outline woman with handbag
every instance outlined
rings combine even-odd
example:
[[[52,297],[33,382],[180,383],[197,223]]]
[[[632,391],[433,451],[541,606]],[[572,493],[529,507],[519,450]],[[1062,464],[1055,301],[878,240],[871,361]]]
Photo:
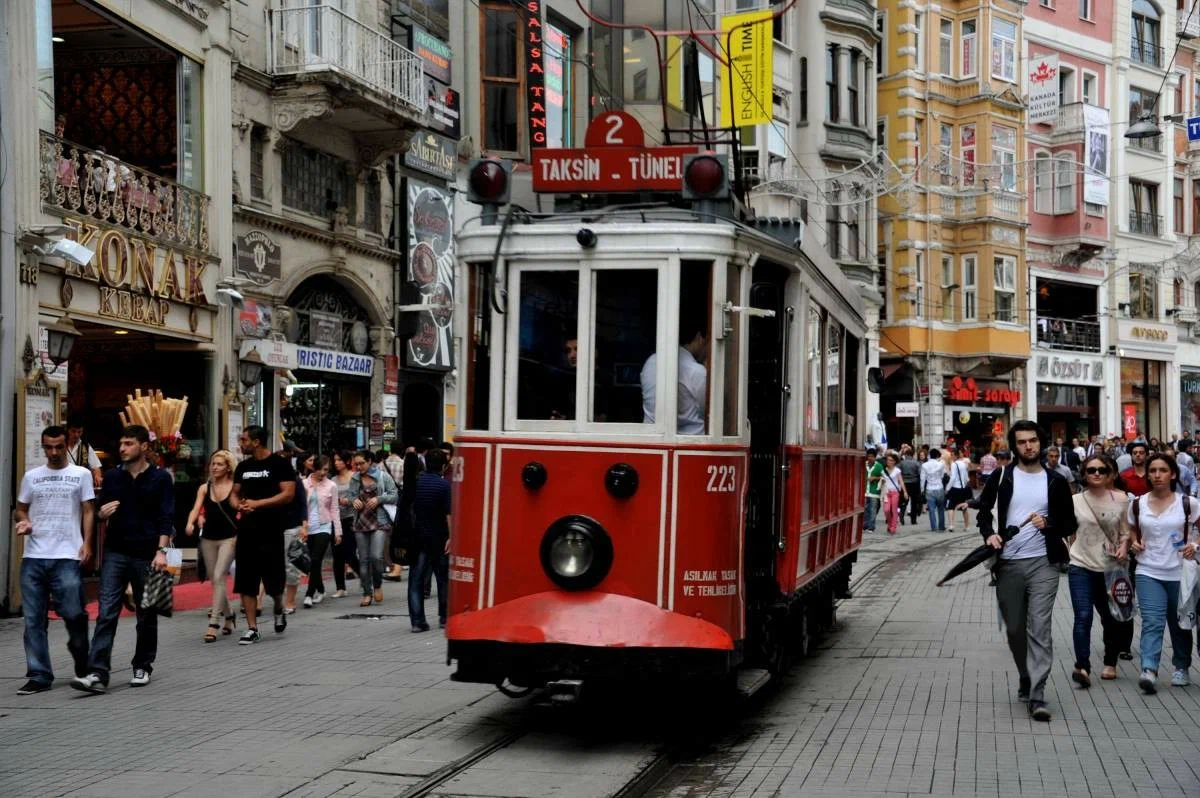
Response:
[[[899,524],[900,516],[900,500],[902,496],[908,501],[908,493],[904,483],[901,471],[898,465],[899,458],[895,451],[889,451],[885,458],[885,478],[883,486],[884,494],[884,499],[883,503],[887,525],[888,534],[894,535]]]
[[[1081,468],[1085,489],[1073,497],[1077,531],[1069,552],[1068,583],[1074,615],[1073,637],[1075,662],[1072,678],[1080,687],[1087,688],[1091,683],[1091,632],[1094,612],[1100,616],[1104,644],[1102,680],[1116,679],[1116,667],[1123,640],[1131,636],[1132,614],[1126,621],[1114,616],[1110,606],[1105,572],[1126,561],[1129,542],[1128,530],[1122,529],[1121,519],[1128,507],[1128,496],[1113,487],[1117,472],[1116,462],[1106,455],[1093,455],[1084,461]]]
[[[207,482],[199,488],[195,503],[187,519],[186,532],[190,537],[199,523],[200,533],[199,549],[208,577],[212,582],[212,599],[208,627],[203,638],[205,642],[215,642],[218,630],[224,636],[231,635],[236,627],[236,616],[232,611],[228,600],[226,579],[235,556],[237,528],[236,521],[237,509],[230,503],[236,462],[230,451],[218,450],[210,456]],[[219,622],[224,617],[224,628]]]
[[[304,607],[310,608],[324,599],[323,564],[332,537],[335,546],[342,542],[341,526],[335,527],[340,521],[337,486],[328,476],[328,458],[322,454],[311,457],[312,465],[305,480],[308,511],[308,545],[311,561]]]
[[[360,584],[362,591],[361,607],[383,602],[382,582],[385,566],[384,555],[391,528],[391,518],[384,505],[395,505],[399,497],[395,482],[385,469],[374,464],[372,454],[364,450],[355,454],[353,460],[355,473],[351,479],[348,497],[355,512],[353,527],[358,546]]]
[[[1200,519],[1200,500],[1175,494],[1174,487],[1180,469],[1172,456],[1154,452],[1146,461],[1147,476],[1151,487],[1150,493],[1135,498],[1126,513],[1125,520],[1131,534],[1130,547],[1137,560],[1135,581],[1141,619],[1141,673],[1138,684],[1148,695],[1157,691],[1157,673],[1162,651],[1164,627],[1169,628],[1173,650],[1172,661],[1174,669],[1171,685],[1181,687],[1189,684],[1188,672],[1191,663],[1192,633],[1179,625],[1178,612],[1182,559],[1193,559],[1197,548],[1195,526]]]

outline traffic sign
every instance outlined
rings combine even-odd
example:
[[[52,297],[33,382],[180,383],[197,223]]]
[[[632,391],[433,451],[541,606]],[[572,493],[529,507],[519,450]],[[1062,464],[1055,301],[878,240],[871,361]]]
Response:
[[[1187,118],[1187,135],[1188,141],[1200,141],[1200,117]]]
[[[585,135],[586,148],[551,148],[535,149],[531,154],[532,180],[534,192],[559,193],[590,193],[683,190],[683,157],[700,152],[699,146],[689,145],[646,147],[644,132],[636,118],[626,112],[614,111],[598,115],[589,125]]]

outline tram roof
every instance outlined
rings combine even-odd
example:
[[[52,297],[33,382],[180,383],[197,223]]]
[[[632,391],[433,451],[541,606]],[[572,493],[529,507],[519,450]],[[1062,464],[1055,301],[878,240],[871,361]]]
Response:
[[[620,206],[578,212],[541,214],[518,211],[505,232],[505,241],[499,251],[502,256],[579,258],[583,251],[610,258],[627,252],[631,259],[673,255],[692,257],[728,255],[739,250],[747,254],[758,252],[760,258],[799,269],[805,276],[817,280],[843,303],[843,310],[863,321],[861,293],[822,248],[806,241],[797,249],[748,224],[723,217],[707,216],[686,208]],[[468,219],[457,234],[458,258],[469,261],[492,258],[497,252],[495,241],[503,226],[501,217],[495,225],[483,225],[480,218]],[[597,234],[597,249],[582,251],[575,237],[579,230],[586,227]]]

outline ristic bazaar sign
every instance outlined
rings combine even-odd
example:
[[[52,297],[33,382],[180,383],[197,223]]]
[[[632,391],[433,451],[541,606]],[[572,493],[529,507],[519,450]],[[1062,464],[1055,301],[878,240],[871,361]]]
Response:
[[[370,355],[359,355],[352,353],[298,345],[283,341],[248,339],[241,344],[240,357],[244,358],[252,351],[256,351],[268,369],[303,369],[367,378],[373,376],[374,357]]]
[[[646,147],[644,132],[636,119],[626,112],[612,111],[598,115],[587,127],[584,148],[545,148],[532,151],[533,188],[535,192],[556,193],[585,193],[663,191],[679,192],[683,184],[683,158],[701,151],[693,145]]]

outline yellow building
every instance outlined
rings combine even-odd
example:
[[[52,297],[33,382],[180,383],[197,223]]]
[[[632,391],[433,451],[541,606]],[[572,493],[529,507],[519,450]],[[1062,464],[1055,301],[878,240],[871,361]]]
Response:
[[[1021,393],[1030,344],[1025,248],[1026,208],[1024,191],[1025,113],[1021,51],[1022,3],[997,0],[989,6],[973,0],[946,0],[939,5],[914,4],[909,0],[880,0],[877,25],[882,40],[879,53],[878,134],[881,151],[901,172],[879,204],[879,285],[886,302],[881,322],[880,361],[886,378],[880,406],[892,444],[915,440],[936,445],[950,437],[979,444],[1023,415],[1026,399]]]

